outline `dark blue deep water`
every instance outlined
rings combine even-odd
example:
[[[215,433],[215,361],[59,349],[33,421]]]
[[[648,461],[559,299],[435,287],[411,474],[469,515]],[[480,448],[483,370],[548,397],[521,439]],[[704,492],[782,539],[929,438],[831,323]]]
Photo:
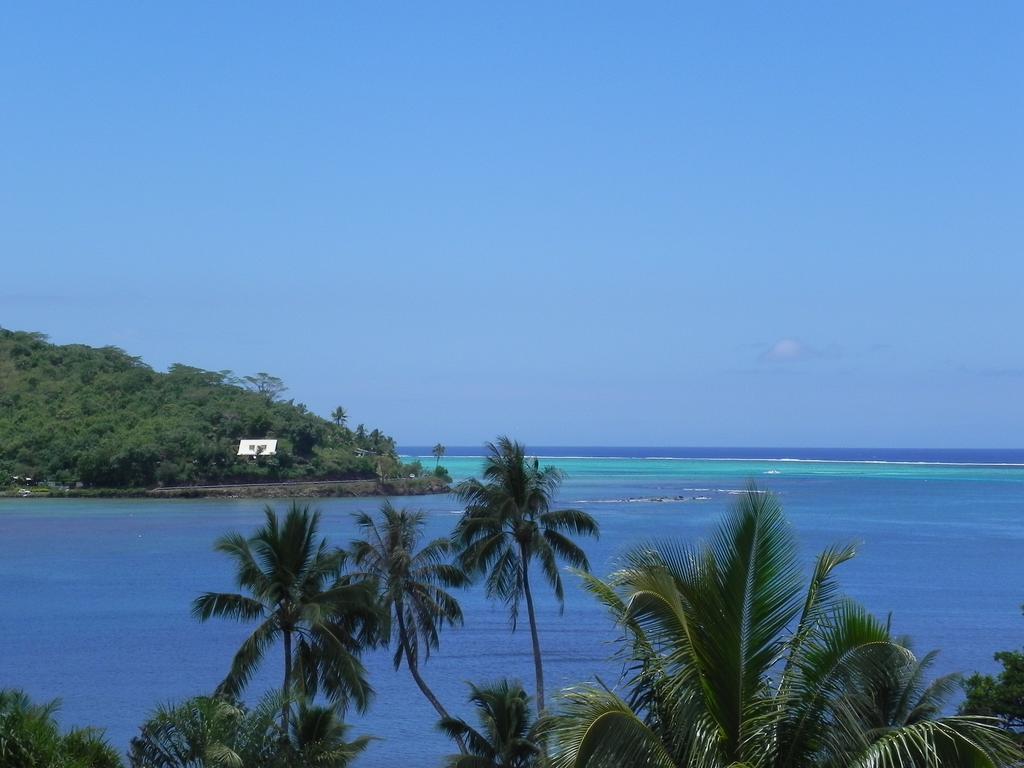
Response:
[[[891,612],[896,632],[913,635],[918,650],[943,649],[936,672],[994,670],[993,651],[1024,645],[1024,571],[1019,563],[1024,543],[1024,465],[1024,451],[929,451],[765,449],[537,448],[569,473],[560,501],[592,512],[602,525],[602,539],[587,545],[595,571],[606,574],[629,546],[658,536],[693,540],[707,533],[750,479],[779,494],[808,558],[830,543],[857,541],[861,554],[840,573],[845,591],[881,615]],[[40,699],[63,698],[63,722],[103,726],[114,743],[123,748],[155,704],[210,691],[221,678],[247,628],[220,621],[201,625],[190,619],[189,603],[201,590],[234,590],[229,563],[210,549],[215,538],[229,530],[249,531],[259,524],[263,503],[253,500],[183,501],[36,500],[0,499],[0,686],[21,686]],[[478,588],[461,595],[467,625],[443,635],[441,649],[423,671],[447,707],[465,716],[465,682],[517,676],[532,690],[532,670],[528,632],[509,633],[506,608],[486,602]],[[437,765],[450,747],[434,728],[435,714],[404,671],[394,672],[384,651],[368,658],[377,697],[368,715],[350,717],[357,732],[380,736],[359,766]],[[620,671],[609,659],[616,634],[598,605],[581,593],[570,575],[564,616],[543,589],[539,619],[549,692],[599,675],[610,684]],[[328,539],[345,545],[353,535],[352,511],[374,509],[379,499],[320,500]],[[460,511],[449,497],[402,498],[396,502],[427,510],[431,536],[448,535]],[[479,449],[450,449],[444,461],[457,479],[477,470]],[[274,656],[253,685],[253,696],[278,683],[280,660]]]

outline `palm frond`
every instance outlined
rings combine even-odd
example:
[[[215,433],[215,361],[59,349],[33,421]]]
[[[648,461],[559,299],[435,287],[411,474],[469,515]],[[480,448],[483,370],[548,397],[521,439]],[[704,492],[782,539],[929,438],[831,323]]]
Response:
[[[239,697],[262,660],[266,652],[278,635],[279,630],[276,624],[272,619],[268,619],[258,626],[251,635],[247,638],[234,656],[231,667],[227,675],[217,688],[217,694],[233,698]]]
[[[651,768],[679,768],[659,736],[622,699],[607,691],[592,686],[567,690],[563,695],[563,714],[551,717],[544,725],[544,730],[554,739],[555,749],[551,759],[552,768],[621,768],[625,766],[643,766]]]
[[[565,510],[552,511],[541,514],[539,518],[541,525],[547,530],[559,532],[566,531],[576,535],[591,536],[595,538],[599,538],[599,527],[597,521],[589,514],[583,511],[574,509],[563,509]]]
[[[1004,768],[1018,764],[1024,755],[1009,735],[986,718],[952,717],[938,720],[926,721],[893,729],[873,741],[862,754],[848,757],[845,764],[851,768],[904,768],[908,766],[926,766],[938,768]]]
[[[543,538],[559,558],[573,568],[582,571],[589,571],[591,566],[584,550],[567,537],[553,529],[545,529],[542,534]]]
[[[546,539],[542,538],[534,545],[534,553],[541,566],[542,571],[555,596],[560,608],[560,614],[564,609],[564,588],[554,548],[550,545]],[[530,567],[528,562],[525,567]]]
[[[218,539],[215,543],[215,550],[231,557],[236,563],[236,582],[239,587],[251,590],[254,594],[261,595],[266,594],[269,588],[269,580],[255,559],[248,540],[239,533],[230,533]]]
[[[318,688],[333,702],[352,703],[358,712],[366,712],[375,692],[369,681],[366,669],[354,651],[360,645],[353,642],[347,628],[339,624],[327,622],[311,628],[308,633],[309,644],[315,651],[318,675]]]
[[[239,621],[250,621],[265,618],[265,607],[257,600],[238,594],[218,593],[206,592],[193,602],[192,611],[193,617],[201,621],[205,621],[213,617],[233,619]]]
[[[494,753],[491,746],[485,736],[463,720],[458,718],[449,717],[443,718],[438,722],[438,728],[446,735],[453,740],[461,739],[465,742],[472,753],[485,758]]]

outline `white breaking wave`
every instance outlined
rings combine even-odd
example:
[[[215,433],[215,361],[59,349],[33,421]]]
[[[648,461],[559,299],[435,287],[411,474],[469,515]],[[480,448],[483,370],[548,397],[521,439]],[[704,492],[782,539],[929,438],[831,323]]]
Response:
[[[576,504],[627,504],[650,503],[682,503],[696,501],[703,501],[710,500],[711,496],[660,496],[658,497],[637,497],[602,499],[580,499],[572,502]]]
[[[537,454],[536,458],[548,460],[641,461],[715,462],[735,462],[764,463],[783,462],[796,463],[854,465],[861,464],[872,465],[960,467],[1001,467],[1024,468],[1024,463],[1000,462],[966,462],[856,459],[817,459],[786,457],[769,458],[765,457],[756,458],[744,457],[703,457],[697,456],[687,457],[665,456],[596,456],[581,455],[560,456]],[[485,459],[483,455],[447,456],[448,460],[474,459]],[[433,460],[433,456],[399,456],[403,458]]]

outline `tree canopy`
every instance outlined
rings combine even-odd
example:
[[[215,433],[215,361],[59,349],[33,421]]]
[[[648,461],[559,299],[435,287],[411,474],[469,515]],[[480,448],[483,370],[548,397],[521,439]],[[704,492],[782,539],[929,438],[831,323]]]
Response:
[[[537,709],[541,712],[545,710],[543,665],[530,579],[531,565],[536,561],[560,605],[564,602],[564,590],[559,567],[560,560],[584,572],[589,571],[589,561],[584,550],[572,540],[571,535],[598,537],[599,527],[595,519],[585,511],[573,509],[551,510],[555,496],[564,476],[555,466],[540,466],[538,458],[527,458],[525,446],[503,435],[495,443],[487,443],[482,482],[472,477],[456,486],[455,495],[467,505],[453,535],[460,552],[460,563],[466,571],[484,574],[487,597],[500,598],[509,606],[513,629],[516,625],[521,597],[526,601],[535,663]]]
[[[102,732],[91,728],[77,728],[61,734],[56,717],[60,701],[54,701],[44,704],[35,703],[22,690],[4,689],[0,691],[0,764],[6,768],[121,768],[122,762],[117,752],[107,742]]]
[[[210,371],[176,363],[164,374],[118,348],[50,344],[42,334],[0,330],[0,487],[16,477],[112,488],[266,480],[372,478],[379,463],[389,469],[398,467],[394,440],[377,429],[352,432],[342,421],[323,419],[293,400],[279,400],[285,383],[265,372],[241,378],[228,371]],[[239,439],[278,438],[277,454],[252,459],[236,457]]]
[[[353,703],[360,712],[367,708],[372,691],[360,659],[361,651],[377,644],[382,616],[376,601],[376,584],[354,580],[343,574],[345,554],[320,537],[320,513],[294,503],[281,518],[269,505],[265,510],[265,524],[248,539],[234,532],[219,538],[215,548],[235,561],[237,582],[248,594],[206,592],[193,602],[193,616],[203,621],[217,617],[259,624],[236,654],[229,672],[217,692],[232,697],[240,696],[271,645],[280,640],[284,643],[284,677],[281,694],[285,702],[295,690],[312,699],[321,691],[334,702]],[[282,729],[288,732],[289,706],[285,704],[282,710]]]
[[[994,658],[1003,668],[996,676],[975,673],[962,682],[966,697],[960,708],[962,714],[980,715],[998,718],[1002,726],[1015,734],[1018,739],[1024,740],[1024,652],[1017,650],[1008,650],[995,653]]]

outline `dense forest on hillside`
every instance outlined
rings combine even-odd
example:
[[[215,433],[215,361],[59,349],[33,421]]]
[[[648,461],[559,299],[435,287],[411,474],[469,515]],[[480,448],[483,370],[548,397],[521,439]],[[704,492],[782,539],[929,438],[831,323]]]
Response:
[[[109,488],[267,480],[371,478],[380,473],[391,475],[405,471],[397,459],[394,440],[378,430],[348,429],[344,408],[337,408],[331,422],[310,412],[303,404],[281,398],[283,382],[265,373],[240,378],[229,371],[209,371],[178,364],[162,374],[119,348],[50,344],[42,334],[0,329],[0,487],[16,477]],[[240,439],[278,438],[277,455],[248,458],[236,456]]]

